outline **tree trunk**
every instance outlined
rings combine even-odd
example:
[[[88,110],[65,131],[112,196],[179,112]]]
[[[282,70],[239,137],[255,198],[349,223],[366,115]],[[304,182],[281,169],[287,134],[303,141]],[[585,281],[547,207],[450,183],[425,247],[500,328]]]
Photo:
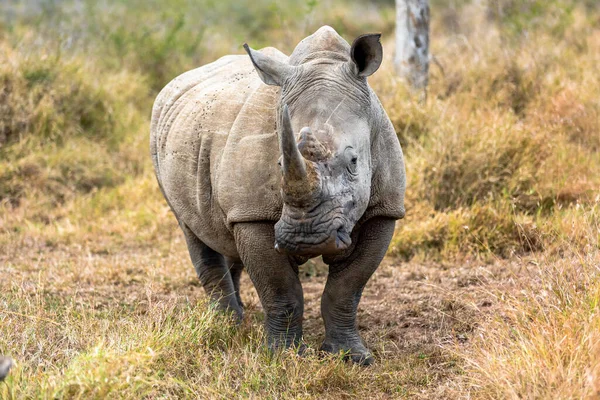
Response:
[[[416,91],[420,91],[425,95],[428,83],[429,61],[429,26],[430,16],[428,0],[396,0],[396,44],[395,65],[397,73],[406,80],[410,87]]]

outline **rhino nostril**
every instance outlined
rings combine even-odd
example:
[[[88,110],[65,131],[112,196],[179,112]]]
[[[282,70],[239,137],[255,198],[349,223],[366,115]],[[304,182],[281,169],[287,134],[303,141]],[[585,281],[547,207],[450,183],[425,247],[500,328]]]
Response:
[[[350,236],[344,229],[345,228],[339,228],[336,234],[336,247],[339,249],[344,249],[348,247],[352,242]]]
[[[356,202],[352,200],[347,202],[344,207],[344,212],[347,214],[356,207]]]

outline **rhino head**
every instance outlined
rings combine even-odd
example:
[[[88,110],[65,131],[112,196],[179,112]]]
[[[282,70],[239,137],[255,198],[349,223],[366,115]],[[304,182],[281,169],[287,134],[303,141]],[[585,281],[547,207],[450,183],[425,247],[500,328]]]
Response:
[[[355,225],[367,208],[371,191],[371,137],[377,129],[376,107],[381,107],[367,85],[366,78],[378,69],[382,61],[382,48],[379,34],[359,36],[350,47],[332,28],[324,27],[311,36],[319,35],[320,42],[333,43],[336,51],[311,52],[307,43],[304,43],[304,56],[295,66],[293,60],[297,47],[288,64],[244,46],[264,84],[280,86],[280,98],[278,102],[278,130],[280,153],[279,163],[282,171],[282,194],[283,206],[281,218],[275,225],[275,247],[279,252],[301,256],[334,255],[347,249],[352,244],[351,235]]]

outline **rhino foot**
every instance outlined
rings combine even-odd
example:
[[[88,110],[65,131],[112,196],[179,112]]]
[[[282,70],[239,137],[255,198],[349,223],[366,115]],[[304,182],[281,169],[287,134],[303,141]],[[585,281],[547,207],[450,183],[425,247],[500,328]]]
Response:
[[[357,364],[364,366],[369,366],[374,362],[374,358],[371,353],[363,344],[359,343],[351,345],[344,344],[340,344],[330,341],[326,341],[321,345],[321,350],[328,353],[337,354],[341,352],[344,354],[344,359],[348,359]]]
[[[224,307],[219,307],[219,311],[226,314],[231,316],[236,324],[237,325],[241,325],[241,324],[243,320],[243,308],[238,306],[236,307],[237,306],[228,305],[227,307],[223,308]]]
[[[223,316],[230,317],[236,325],[242,324],[244,311],[235,301],[231,301],[231,299],[219,298],[221,299],[215,299],[214,296],[210,300],[209,306],[218,314]]]

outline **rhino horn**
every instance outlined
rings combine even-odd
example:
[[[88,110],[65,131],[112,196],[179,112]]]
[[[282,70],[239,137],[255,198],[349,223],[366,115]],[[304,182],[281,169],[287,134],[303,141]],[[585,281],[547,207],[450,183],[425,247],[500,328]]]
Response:
[[[285,184],[289,185],[306,181],[307,175],[306,163],[297,146],[294,133],[292,128],[291,121],[287,104],[283,108],[282,123],[279,141],[282,155],[282,163]]]

